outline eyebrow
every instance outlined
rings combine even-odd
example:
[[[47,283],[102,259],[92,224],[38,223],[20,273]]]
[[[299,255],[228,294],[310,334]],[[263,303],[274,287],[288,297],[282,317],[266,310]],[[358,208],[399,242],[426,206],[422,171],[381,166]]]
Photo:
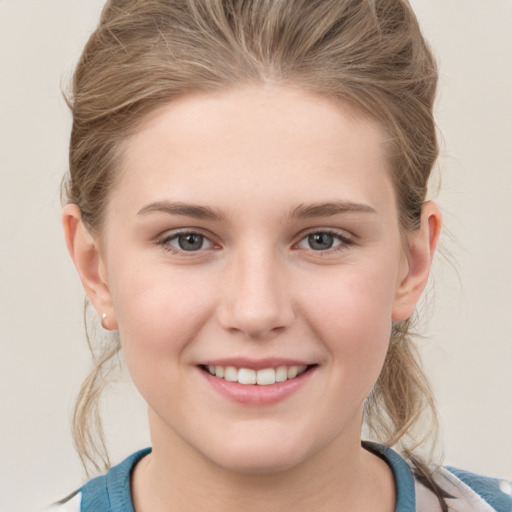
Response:
[[[290,216],[291,218],[306,219],[318,217],[328,217],[340,214],[354,213],[377,214],[376,210],[368,205],[356,202],[338,201],[330,202],[307,205],[301,204],[292,211]]]
[[[301,204],[292,210],[289,217],[299,219],[308,219],[318,217],[327,217],[355,212],[355,213],[376,214],[376,210],[369,206],[361,203],[342,201],[318,203],[307,205]],[[138,215],[145,215],[152,212],[157,212],[172,215],[179,215],[193,218],[201,220],[206,220],[221,221],[225,217],[220,213],[208,207],[179,202],[157,201],[144,206],[138,213]]]
[[[207,207],[178,202],[158,201],[144,206],[138,213],[138,215],[144,215],[153,212],[158,212],[173,215],[178,215],[185,216],[202,220],[209,220],[220,221],[224,217],[219,213],[212,209]]]

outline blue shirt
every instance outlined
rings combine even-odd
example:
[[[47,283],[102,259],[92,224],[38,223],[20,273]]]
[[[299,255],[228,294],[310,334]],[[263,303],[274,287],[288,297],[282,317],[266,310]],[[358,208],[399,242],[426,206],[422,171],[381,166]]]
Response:
[[[74,495],[64,502],[53,506],[50,510],[56,512],[134,512],[130,488],[130,478],[132,470],[137,462],[152,450],[146,449],[135,453],[116,466],[112,467],[106,474],[89,481]],[[512,512],[512,497],[510,493],[511,486],[506,482],[449,467],[440,469],[435,475],[436,482],[450,497],[446,499],[448,505],[458,512]],[[395,512],[442,512],[437,497],[417,480],[406,461],[390,448],[374,443],[364,442],[365,448],[382,458],[390,467],[395,478],[397,499]]]

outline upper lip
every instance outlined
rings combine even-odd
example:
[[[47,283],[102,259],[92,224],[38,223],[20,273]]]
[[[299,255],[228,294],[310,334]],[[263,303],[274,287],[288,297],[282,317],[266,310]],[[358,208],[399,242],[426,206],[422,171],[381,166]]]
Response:
[[[237,357],[238,358],[223,358],[207,360],[200,363],[200,366],[219,366],[226,367],[231,366],[237,368],[243,368],[257,370],[272,368],[277,368],[283,366],[289,367],[292,366],[300,366],[305,365],[309,367],[312,363],[303,360],[283,358],[273,358],[253,359]]]

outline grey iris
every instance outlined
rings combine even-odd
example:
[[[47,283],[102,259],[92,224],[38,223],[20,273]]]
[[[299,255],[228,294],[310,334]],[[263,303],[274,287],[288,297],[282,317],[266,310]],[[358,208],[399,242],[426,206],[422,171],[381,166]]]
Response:
[[[202,248],[203,242],[203,236],[196,234],[183,234],[178,237],[178,243],[180,248],[185,251],[196,251]]]
[[[313,250],[323,250],[330,249],[333,245],[334,241],[334,237],[328,233],[315,233],[308,236],[308,242],[310,246]]]

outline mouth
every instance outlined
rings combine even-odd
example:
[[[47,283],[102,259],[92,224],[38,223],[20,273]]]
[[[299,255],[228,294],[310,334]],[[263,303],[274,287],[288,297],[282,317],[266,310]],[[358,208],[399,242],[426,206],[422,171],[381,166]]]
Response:
[[[212,376],[230,382],[236,382],[243,385],[252,386],[267,386],[293,380],[307,372],[317,365],[307,365],[297,365],[270,367],[257,370],[249,368],[230,366],[208,365],[200,365],[200,368]]]

